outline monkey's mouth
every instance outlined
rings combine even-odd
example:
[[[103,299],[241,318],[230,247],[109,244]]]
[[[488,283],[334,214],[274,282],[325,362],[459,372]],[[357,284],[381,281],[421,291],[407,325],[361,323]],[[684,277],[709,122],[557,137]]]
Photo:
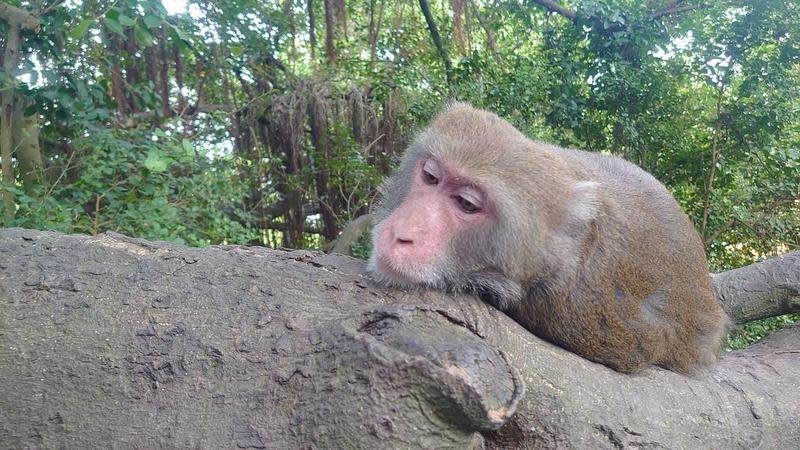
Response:
[[[403,271],[396,267],[396,265],[388,261],[382,257],[377,258],[377,268],[380,273],[390,278],[395,280],[404,282],[413,283],[414,281],[410,276]]]
[[[434,280],[431,280],[431,269],[417,264],[405,264],[401,265],[391,261],[383,257],[377,257],[375,267],[377,272],[390,281],[402,286],[426,284],[431,284]]]

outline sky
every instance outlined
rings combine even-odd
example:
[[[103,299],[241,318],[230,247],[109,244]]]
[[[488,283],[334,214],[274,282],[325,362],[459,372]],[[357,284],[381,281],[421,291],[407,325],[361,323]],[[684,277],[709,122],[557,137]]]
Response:
[[[186,0],[162,0],[162,4],[170,15],[175,14],[182,13],[186,13]]]

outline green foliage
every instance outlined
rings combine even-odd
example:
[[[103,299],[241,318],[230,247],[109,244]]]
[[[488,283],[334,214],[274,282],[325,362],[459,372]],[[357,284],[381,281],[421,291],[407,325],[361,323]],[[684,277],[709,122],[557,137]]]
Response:
[[[369,233],[365,233],[365,234],[351,244],[351,255],[355,257],[366,261],[369,257],[372,249],[371,235]]]
[[[243,184],[233,182],[227,159],[209,159],[197,154],[188,140],[171,137],[161,130],[154,131],[94,129],[88,136],[74,140],[80,154],[76,163],[67,170],[81,174],[69,183],[59,181],[38,194],[39,199],[20,194],[21,204],[13,226],[54,229],[59,231],[95,234],[104,230],[112,230],[129,235],[201,246],[222,242],[245,244],[255,239],[256,232],[235,220],[237,216],[244,217],[244,212],[236,206],[245,193]]]
[[[796,322],[800,321],[800,315],[796,314],[788,314],[782,316],[774,317],[751,322],[737,327],[729,335],[725,346],[727,351],[742,349],[758,341],[770,333],[781,329]]]

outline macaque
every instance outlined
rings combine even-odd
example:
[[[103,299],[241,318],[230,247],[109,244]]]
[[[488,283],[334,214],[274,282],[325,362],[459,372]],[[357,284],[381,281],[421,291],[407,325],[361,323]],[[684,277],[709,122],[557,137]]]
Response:
[[[438,115],[407,149],[396,173],[382,187],[383,198],[374,211],[373,249],[368,268],[377,282],[403,288],[419,287],[475,293],[537,335],[582,356],[627,374],[652,364],[682,373],[691,373],[715,361],[729,320],[715,298],[702,243],[690,220],[664,186],[648,173],[621,158],[554,146],[530,140],[499,116],[457,102]]]

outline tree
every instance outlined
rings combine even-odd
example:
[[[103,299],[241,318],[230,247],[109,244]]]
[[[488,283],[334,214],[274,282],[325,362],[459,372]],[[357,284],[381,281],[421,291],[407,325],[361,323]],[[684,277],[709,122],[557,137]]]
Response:
[[[30,194],[37,173],[41,170],[42,160],[38,144],[38,124],[36,120],[23,121],[23,111],[29,106],[24,98],[18,98],[17,91],[18,87],[14,76],[20,64],[21,59],[22,33],[29,30],[38,30],[40,22],[36,15],[24,9],[3,3],[0,7],[0,19],[5,21],[6,28],[2,64],[2,94],[0,94],[0,156],[3,187],[0,187],[2,197],[4,221],[9,222],[13,219],[16,206],[13,192],[9,189],[16,177],[12,162],[12,156],[15,148],[21,148],[17,155],[26,189]]]
[[[0,443],[7,447],[44,446],[93,447],[115,443],[122,446],[294,447],[355,448],[379,446],[486,448],[611,448],[645,446],[693,448],[794,448],[800,440],[800,358],[800,327],[791,327],[750,348],[727,354],[719,364],[692,378],[655,368],[626,376],[541,341],[502,314],[473,297],[430,292],[384,291],[362,276],[363,263],[347,257],[300,251],[277,251],[229,246],[195,249],[107,234],[91,237],[10,229],[0,231],[0,377]],[[800,254],[795,253],[715,276],[720,299],[736,321],[800,310]]]

